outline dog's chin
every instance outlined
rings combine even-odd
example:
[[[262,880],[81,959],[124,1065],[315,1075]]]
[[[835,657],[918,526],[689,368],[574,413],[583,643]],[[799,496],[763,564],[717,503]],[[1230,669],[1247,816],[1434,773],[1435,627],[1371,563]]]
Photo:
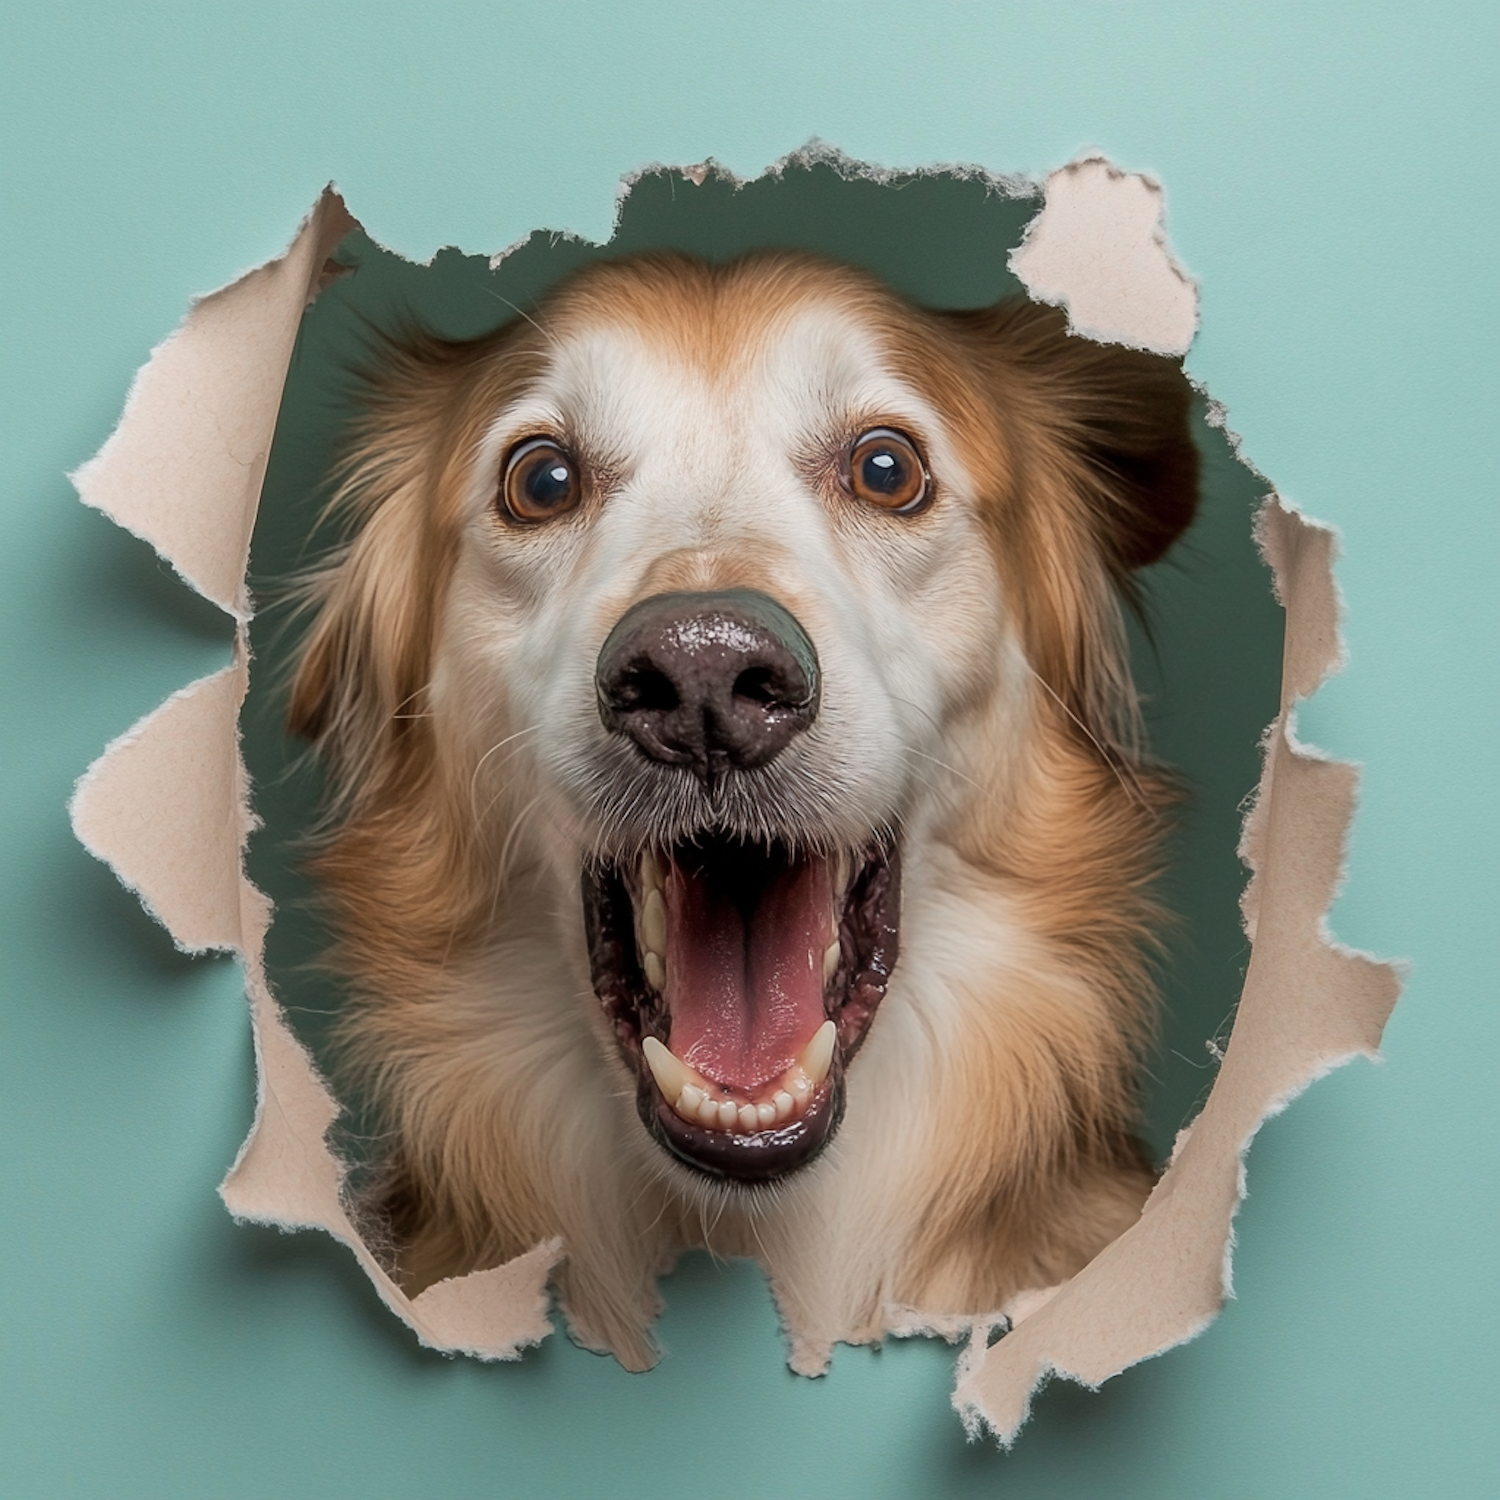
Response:
[[[644,1127],[667,1154],[699,1175],[747,1188],[774,1182],[812,1162],[832,1140],[844,1113],[846,1071],[867,1034],[896,963],[899,925],[899,851],[878,838],[856,855],[825,856],[706,834],[630,858],[587,864],[582,872],[583,904],[594,987],[622,1056],[637,1080],[637,1108]]]

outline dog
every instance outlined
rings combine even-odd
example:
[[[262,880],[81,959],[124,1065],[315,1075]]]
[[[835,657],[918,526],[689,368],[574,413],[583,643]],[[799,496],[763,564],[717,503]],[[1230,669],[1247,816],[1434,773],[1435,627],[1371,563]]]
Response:
[[[836,1342],[875,1342],[903,1318],[977,1315],[1069,1278],[1136,1219],[1155,1177],[1138,1131],[1137,1073],[1153,1015],[1152,955],[1164,919],[1153,895],[1175,784],[1144,752],[1122,625],[1138,569],[1160,558],[1194,518],[1198,487],[1189,384],[1175,361],[1070,335],[1064,312],[1018,298],[978,312],[920,310],[862,272],[800,254],[761,252],[721,264],[668,253],[595,264],[495,333],[464,343],[402,333],[377,361],[340,483],[349,540],[312,582],[315,615],[295,669],[287,719],[327,767],[328,808],[312,859],[352,998],[341,1028],[345,1069],[381,1120],[382,1155],[356,1208],[407,1291],[503,1261],[554,1235],[566,1250],[553,1282],[574,1338],[638,1370],[655,1362],[656,1278],[690,1247],[764,1266],[799,1371],[818,1373]]]

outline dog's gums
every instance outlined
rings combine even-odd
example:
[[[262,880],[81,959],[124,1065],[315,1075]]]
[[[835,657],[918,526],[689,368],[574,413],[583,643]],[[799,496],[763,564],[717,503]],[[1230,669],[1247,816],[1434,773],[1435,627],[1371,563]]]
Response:
[[[896,850],[875,842],[855,862],[709,836],[670,850],[645,852],[629,867],[615,861],[584,870],[583,891],[594,986],[627,1064],[637,1076],[637,1109],[648,1131],[673,1157],[700,1172],[745,1183],[768,1182],[808,1163],[829,1143],[843,1115],[845,1070],[864,1039],[885,991],[898,953],[899,858]]]

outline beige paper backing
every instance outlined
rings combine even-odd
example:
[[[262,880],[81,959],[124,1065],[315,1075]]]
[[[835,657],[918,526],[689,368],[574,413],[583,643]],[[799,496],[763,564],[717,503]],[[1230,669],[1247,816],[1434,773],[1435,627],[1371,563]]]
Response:
[[[547,1278],[565,1248],[553,1240],[500,1267],[449,1280],[408,1299],[361,1241],[341,1202],[342,1168],[325,1137],[340,1108],[272,996],[262,963],[271,905],[243,874],[243,847],[253,824],[237,721],[248,683],[248,551],[284,381],[302,312],[321,287],[326,258],[355,222],[332,190],[323,195],[286,254],[199,301],[138,374],[116,432],[74,479],[82,498],[155,546],[190,585],[238,622],[232,665],[182,690],[110,746],[80,781],[71,809],[75,832],[190,952],[233,950],[244,963],[259,1077],[254,1125],[220,1192],[236,1218],[327,1231],[349,1246],[388,1306],[431,1348],[510,1360],[549,1333]],[[954,1401],[967,1426],[1013,1441],[1039,1379],[1056,1372],[1092,1385],[1201,1331],[1227,1295],[1232,1217],[1243,1193],[1242,1154],[1261,1122],[1320,1074],[1356,1053],[1373,1054],[1399,989],[1394,969],[1338,947],[1325,932],[1354,803],[1356,772],[1298,745],[1294,705],[1340,664],[1332,534],[1271,498],[1260,515],[1260,539],[1287,614],[1282,710],[1267,734],[1264,769],[1241,849],[1254,874],[1243,904],[1253,952],[1233,1032],[1216,1084],[1137,1223],[1065,1286],[1008,1308],[1013,1330],[990,1346],[993,1321],[975,1327],[959,1365]],[[1077,332],[1179,354],[1196,328],[1196,290],[1165,248],[1158,186],[1094,158],[1052,174],[1042,211],[1011,263],[1034,296],[1066,306]],[[901,1331],[957,1332],[910,1313]]]

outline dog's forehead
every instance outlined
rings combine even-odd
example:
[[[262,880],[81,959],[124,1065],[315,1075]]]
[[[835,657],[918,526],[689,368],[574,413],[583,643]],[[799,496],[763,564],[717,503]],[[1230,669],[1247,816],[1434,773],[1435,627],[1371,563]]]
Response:
[[[591,305],[587,316],[577,314],[553,324],[546,369],[531,389],[531,397],[582,430],[634,448],[674,431],[684,437],[712,430],[774,430],[794,438],[825,416],[875,410],[921,416],[926,404],[900,372],[891,352],[900,339],[899,314],[832,290],[812,290],[795,300],[756,305],[752,298],[673,298],[656,307],[637,303],[613,310]]]

